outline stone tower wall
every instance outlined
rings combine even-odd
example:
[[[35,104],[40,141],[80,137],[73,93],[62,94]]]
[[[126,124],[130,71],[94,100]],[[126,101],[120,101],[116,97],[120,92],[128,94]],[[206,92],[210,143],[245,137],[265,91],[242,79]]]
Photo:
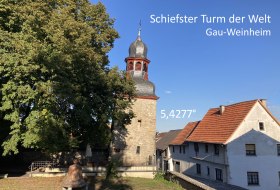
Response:
[[[127,132],[125,139],[126,145],[125,149],[122,152],[122,160],[124,165],[128,166],[155,165],[155,144],[156,122],[156,100],[152,99],[143,99],[137,98],[133,106],[133,110],[136,116],[132,120],[130,125],[126,126]],[[140,146],[140,150],[138,149],[138,153],[136,148]]]

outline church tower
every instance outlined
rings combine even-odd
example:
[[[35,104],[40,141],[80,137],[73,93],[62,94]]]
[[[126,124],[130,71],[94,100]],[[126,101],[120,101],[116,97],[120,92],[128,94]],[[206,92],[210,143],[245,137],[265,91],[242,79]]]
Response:
[[[140,166],[155,165],[155,145],[156,123],[156,103],[158,98],[155,94],[155,85],[149,81],[148,76],[149,67],[150,61],[147,57],[148,48],[142,40],[140,34],[141,36],[141,30],[139,29],[138,35],[136,40],[130,45],[129,50],[129,56],[125,59],[126,65],[126,69],[127,77],[134,80],[136,89],[136,99],[132,107],[135,117],[132,119],[131,124],[126,126],[127,132],[125,138],[125,145],[121,153],[122,161],[124,166]]]

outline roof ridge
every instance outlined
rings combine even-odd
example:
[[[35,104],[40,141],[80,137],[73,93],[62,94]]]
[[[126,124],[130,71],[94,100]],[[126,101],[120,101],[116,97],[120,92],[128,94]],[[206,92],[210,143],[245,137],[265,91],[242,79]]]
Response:
[[[244,103],[252,102],[256,102],[261,100],[263,99],[254,99],[252,100],[245,101],[239,102],[238,102],[231,104],[226,105],[220,104],[226,107],[233,106]],[[209,108],[208,111],[212,109],[221,109],[218,107],[211,107],[213,108]]]
[[[196,123],[201,121],[202,120],[199,120],[195,121],[191,121],[186,124],[190,123]],[[184,126],[186,127],[188,125]]]
[[[262,99],[255,99],[251,100],[239,102],[233,103],[234,104],[224,105],[225,107],[232,106],[245,103],[254,102],[260,101]],[[218,108],[218,107],[217,106],[217,108]]]
[[[252,102],[256,102],[262,99],[254,99],[252,100],[244,101],[240,102],[232,103],[234,104],[224,105],[227,106],[231,106],[244,103]]]

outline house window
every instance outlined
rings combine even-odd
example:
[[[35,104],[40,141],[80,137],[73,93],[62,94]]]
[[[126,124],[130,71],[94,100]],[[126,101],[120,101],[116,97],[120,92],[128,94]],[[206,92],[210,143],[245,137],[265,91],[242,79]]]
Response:
[[[280,156],[280,144],[277,144],[277,155]]]
[[[214,151],[215,155],[219,155],[219,145],[218,144],[214,144]]]
[[[172,146],[172,152],[175,153],[175,146]]]
[[[279,181],[279,186],[280,184],[280,170],[278,173]]]
[[[179,153],[183,152],[182,151],[182,146],[179,146]]]
[[[208,165],[207,168],[207,176],[210,176],[210,169]]]
[[[196,170],[197,174],[201,174],[201,165],[200,164],[196,164]]]
[[[247,175],[248,185],[259,185],[259,179],[258,172],[247,172]]]
[[[208,153],[208,144],[205,144],[205,153]]]
[[[216,180],[221,181],[223,181],[222,170],[221,169],[217,169],[216,167],[215,171],[216,169]]]
[[[136,153],[136,154],[140,154],[140,146],[137,146]]]
[[[247,144],[245,145],[246,149],[246,155],[251,156],[257,155],[256,154],[256,149],[255,144]]]
[[[263,131],[264,129],[264,122],[259,122],[259,130]]]
[[[169,170],[169,166],[168,161],[164,160],[164,171],[167,172],[165,171]]]
[[[199,152],[199,147],[198,143],[194,143],[194,148],[195,152]]]
[[[180,173],[180,162],[175,162],[175,171]]]
[[[183,154],[185,154],[185,146],[183,146]]]

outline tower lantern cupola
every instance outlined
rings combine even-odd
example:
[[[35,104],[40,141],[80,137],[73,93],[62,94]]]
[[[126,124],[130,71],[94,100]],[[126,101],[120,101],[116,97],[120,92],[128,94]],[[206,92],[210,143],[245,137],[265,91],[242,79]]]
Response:
[[[148,66],[150,62],[150,61],[147,57],[148,48],[141,38],[141,28],[139,28],[137,39],[133,42],[131,44],[129,48],[129,55],[125,60],[127,66],[126,69],[127,73],[127,77],[132,78],[134,81],[136,86],[137,96],[142,96],[156,97],[155,92],[155,85],[151,82],[148,79]]]
[[[129,50],[129,57],[140,58],[147,58],[147,53],[148,49],[145,43],[142,41],[141,36],[141,31],[139,30],[137,39],[130,45]]]

